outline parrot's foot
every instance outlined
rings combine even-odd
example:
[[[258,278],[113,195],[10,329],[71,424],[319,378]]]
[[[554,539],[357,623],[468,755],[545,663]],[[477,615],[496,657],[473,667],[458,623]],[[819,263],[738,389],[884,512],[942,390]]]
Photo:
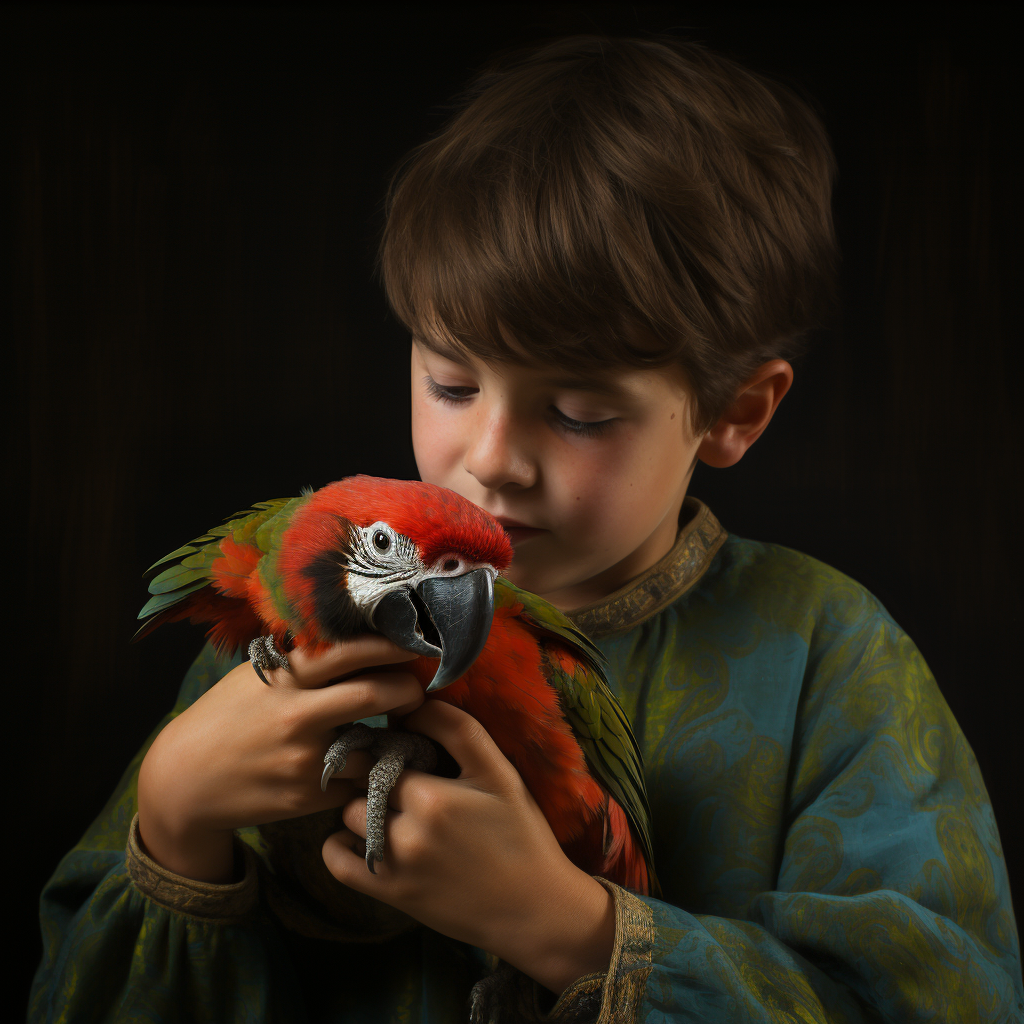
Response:
[[[290,664],[286,655],[278,651],[273,636],[268,635],[256,638],[250,644],[248,650],[249,657],[255,671],[261,680],[267,685],[271,685],[263,670],[273,668],[283,668],[290,671]]]
[[[326,791],[328,781],[334,774],[343,771],[347,762],[348,753],[352,750],[363,750],[369,748],[374,741],[377,730],[360,723],[352,723],[332,745],[327,752],[324,758],[325,767],[321,779],[321,791]]]
[[[369,785],[367,797],[366,840],[365,860],[371,873],[375,873],[374,864],[383,860],[385,843],[384,834],[384,821],[389,795],[401,772],[407,767],[426,772],[432,772],[437,763],[437,752],[431,740],[421,734],[375,730],[377,734],[370,751],[377,759],[369,774]]]
[[[389,795],[399,776],[406,767],[430,773],[437,767],[437,750],[431,740],[421,734],[391,731],[385,728],[372,728],[360,723],[353,723],[332,745],[325,756],[325,767],[321,780],[321,788],[325,791],[329,778],[344,769],[349,751],[367,749],[374,764],[370,771],[367,798],[367,832],[363,854],[370,872],[375,873],[375,863],[383,860],[385,844],[384,823]]]

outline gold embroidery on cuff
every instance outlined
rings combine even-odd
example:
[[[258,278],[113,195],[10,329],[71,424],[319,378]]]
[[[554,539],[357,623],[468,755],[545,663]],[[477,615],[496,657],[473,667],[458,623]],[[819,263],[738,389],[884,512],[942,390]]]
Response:
[[[535,981],[502,960],[488,977],[475,985],[471,994],[470,1024],[637,1024],[640,1020],[647,982],[653,968],[652,959],[656,936],[653,912],[647,904],[627,890],[599,876],[593,876],[613,897],[615,908],[615,937],[608,972],[588,974],[576,980],[564,990],[548,1013],[544,1013],[545,990]]]
[[[235,855],[243,858],[245,866],[244,877],[238,882],[226,884],[209,883],[184,877],[165,868],[153,860],[144,849],[138,829],[138,812],[131,823],[126,850],[126,868],[136,888],[145,896],[163,908],[209,923],[225,924],[234,923],[244,918],[256,904],[258,887],[256,857],[249,847],[235,838]]]
[[[729,536],[708,506],[693,496],[686,496],[680,515],[681,524],[674,547],[662,559],[623,587],[597,602],[565,613],[571,621],[594,640],[630,630],[664,609],[697,583],[710,566],[715,555]]]
[[[652,957],[656,936],[653,912],[647,904],[627,890],[599,876],[594,876],[611,894],[615,902],[616,922],[615,940],[608,972],[605,977],[600,1012],[596,1024],[633,1024],[639,1020],[648,979],[653,968]]]

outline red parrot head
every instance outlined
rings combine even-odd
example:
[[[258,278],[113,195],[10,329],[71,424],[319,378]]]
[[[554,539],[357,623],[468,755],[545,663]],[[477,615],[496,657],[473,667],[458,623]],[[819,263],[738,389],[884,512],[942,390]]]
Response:
[[[469,667],[486,644],[494,609],[493,579],[512,562],[513,549],[505,531],[493,517],[457,493],[429,483],[378,478],[360,475],[332,483],[313,493],[294,514],[281,540],[275,564],[290,606],[321,641],[336,641],[373,628],[405,649],[442,660],[428,693],[455,682]]]

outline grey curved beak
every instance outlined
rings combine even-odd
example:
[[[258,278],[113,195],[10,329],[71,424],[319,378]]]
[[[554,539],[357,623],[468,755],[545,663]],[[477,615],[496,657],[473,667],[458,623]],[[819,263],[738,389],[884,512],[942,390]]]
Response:
[[[493,618],[494,606],[493,580],[490,571],[481,568],[457,577],[435,577],[424,580],[416,588],[416,597],[407,587],[397,590],[381,599],[372,614],[373,627],[404,649],[442,660],[426,692],[435,692],[448,686],[462,676],[476,660],[486,643]],[[431,622],[425,623],[420,620],[424,609]]]

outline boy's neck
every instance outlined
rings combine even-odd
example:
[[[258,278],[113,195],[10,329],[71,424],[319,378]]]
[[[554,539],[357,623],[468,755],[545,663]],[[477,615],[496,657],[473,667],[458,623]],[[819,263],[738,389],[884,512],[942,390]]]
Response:
[[[540,595],[562,612],[568,613],[599,602],[621,588],[662,559],[673,547],[678,536],[680,515],[684,494],[674,511],[669,513],[643,544],[624,559],[595,576],[572,586]]]

